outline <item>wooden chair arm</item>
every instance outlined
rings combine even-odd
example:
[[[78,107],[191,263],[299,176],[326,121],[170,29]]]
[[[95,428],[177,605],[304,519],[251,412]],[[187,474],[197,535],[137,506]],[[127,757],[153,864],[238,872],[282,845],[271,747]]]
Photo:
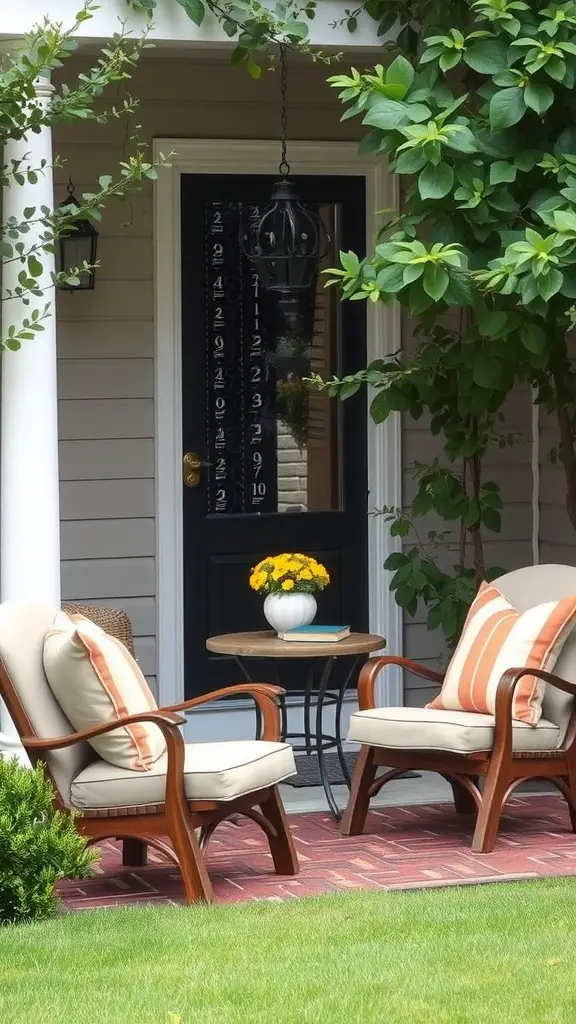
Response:
[[[26,736],[21,737],[21,743],[26,748],[37,752],[61,749],[89,740],[123,726],[134,724],[145,721],[152,722],[160,728],[166,738],[177,736],[183,744],[181,733],[178,727],[187,721],[183,716],[161,710],[155,711],[147,711],[124,717],[94,727],[83,731],[70,734],[66,736],[46,739]]]
[[[262,727],[261,740],[277,742],[281,739],[281,722],[277,699],[286,692],[283,688],[275,685],[262,683],[244,683],[223,688],[162,709],[169,712],[181,712],[191,710],[203,704],[228,697],[247,695],[251,696],[259,708],[262,718]]]
[[[385,655],[368,659],[360,671],[358,682],[358,701],[360,710],[368,710],[376,707],[374,692],[376,680],[380,672],[389,665],[397,665],[416,675],[441,683],[444,678],[443,674],[437,672],[412,660],[397,656]]]
[[[534,676],[575,697],[576,697],[576,685],[553,674],[540,669],[523,667],[524,668],[512,668],[503,673],[498,683],[495,700],[495,737],[492,757],[502,761],[512,757],[513,747],[513,727],[512,710],[514,695],[516,687],[522,678],[528,675]]]
[[[48,739],[40,739],[36,737],[21,737],[22,744],[27,751],[39,752],[65,748],[111,731],[119,727],[142,722],[150,722],[156,724],[161,730],[166,741],[167,761],[165,800],[167,817],[179,828],[184,828],[188,809],[184,786],[185,743],[179,727],[187,722],[183,716],[162,709],[155,711],[147,711],[124,717],[87,730],[63,737]]]

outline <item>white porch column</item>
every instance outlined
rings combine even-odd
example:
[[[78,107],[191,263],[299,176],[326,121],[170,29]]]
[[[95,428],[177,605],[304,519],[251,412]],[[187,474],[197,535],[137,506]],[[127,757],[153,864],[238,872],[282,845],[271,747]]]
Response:
[[[2,601],[13,599],[36,600],[60,607],[60,544],[55,297],[50,275],[54,268],[54,258],[52,254],[38,253],[44,269],[41,281],[46,290],[42,298],[31,297],[28,307],[16,298],[2,302],[3,335],[10,324],[17,324],[35,308],[42,308],[47,301],[51,304],[51,316],[43,321],[44,331],[37,334],[35,340],[24,341],[19,352],[2,352],[1,370],[0,513],[0,595]],[[3,163],[19,160],[36,169],[46,162],[36,184],[11,184],[3,189],[3,223],[11,217],[21,220],[24,207],[54,207],[51,128],[43,128],[39,134],[32,133],[24,140],[9,142],[5,147]],[[0,753],[26,758],[6,709],[0,702]],[[3,293],[14,287],[22,264],[6,262],[3,269]],[[48,78],[37,79],[36,91],[39,103],[48,104],[54,89]],[[30,232],[20,237],[28,250],[42,234],[41,225],[32,224]]]

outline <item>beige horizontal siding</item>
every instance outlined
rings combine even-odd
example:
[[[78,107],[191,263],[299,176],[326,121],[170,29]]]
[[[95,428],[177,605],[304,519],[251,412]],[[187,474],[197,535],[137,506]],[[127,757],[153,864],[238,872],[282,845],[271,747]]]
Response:
[[[117,439],[119,435],[128,439],[154,438],[154,402],[152,397],[144,399],[77,399],[59,400],[59,435],[61,440],[94,440]]]
[[[566,480],[563,466],[559,463],[555,465],[549,459],[551,448],[558,448],[559,438],[556,418],[541,411],[540,416],[540,523],[539,536],[541,561],[546,562],[576,565],[576,532],[569,519],[566,508]]]
[[[60,441],[60,472],[62,480],[94,480],[140,478],[154,478],[154,439],[142,439],[118,438],[120,439]]]
[[[124,519],[98,519],[71,521],[63,521],[61,531],[61,556],[63,560],[99,558],[112,558],[153,557],[155,552],[154,519],[122,518]]]
[[[155,588],[154,557],[126,558],[102,558],[96,559],[77,559],[62,562],[62,584],[64,600],[80,602],[102,598],[114,598],[154,596]]]
[[[153,518],[155,505],[154,483],[152,479],[114,479],[110,480],[82,480],[62,481],[60,487],[61,521],[92,519],[133,519],[145,517]]]

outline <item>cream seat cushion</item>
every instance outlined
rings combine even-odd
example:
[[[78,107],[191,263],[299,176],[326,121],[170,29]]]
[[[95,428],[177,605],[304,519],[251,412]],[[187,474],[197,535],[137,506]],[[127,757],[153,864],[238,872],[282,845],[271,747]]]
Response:
[[[120,641],[106,633],[96,624],[81,616],[69,616],[59,613],[44,640],[43,663],[49,686],[64,714],[76,731],[83,731],[128,715],[157,710],[157,704],[136,661]],[[144,772],[166,751],[164,736],[158,726],[148,721],[120,728],[88,741],[98,755],[118,767]]]
[[[483,713],[432,710],[428,708],[388,707],[356,712],[351,716],[348,739],[366,745],[391,749],[422,750],[462,754],[469,754],[492,750],[494,741],[495,718]],[[536,727],[517,721],[513,721],[513,749],[519,751],[552,751],[560,744],[560,729],[551,722],[541,719]]]
[[[187,744],[185,754],[185,793],[189,800],[229,801],[280,782],[297,773],[292,749],[288,744],[264,741],[235,741],[231,742],[197,743]],[[82,809],[133,807],[164,802],[167,762],[167,755],[163,755],[146,773],[119,768],[103,760],[97,760],[77,774],[71,784],[71,806]]]

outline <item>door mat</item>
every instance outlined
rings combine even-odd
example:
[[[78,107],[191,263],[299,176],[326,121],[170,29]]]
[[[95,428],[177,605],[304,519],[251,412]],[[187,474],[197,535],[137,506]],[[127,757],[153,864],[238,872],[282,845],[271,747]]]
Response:
[[[298,788],[321,786],[321,782],[317,754],[296,756],[295,760],[297,769],[297,775],[285,780],[283,784]],[[331,785],[344,784],[345,780],[336,751],[324,755],[327,778]],[[344,752],[344,758],[351,776],[355,768],[358,755],[356,751]],[[407,772],[400,778],[416,778],[420,777],[417,773]]]

